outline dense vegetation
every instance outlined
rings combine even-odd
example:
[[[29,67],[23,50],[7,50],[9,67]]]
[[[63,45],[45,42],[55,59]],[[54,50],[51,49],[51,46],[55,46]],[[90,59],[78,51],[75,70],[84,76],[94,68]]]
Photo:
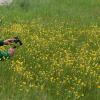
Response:
[[[0,38],[3,39],[9,38],[15,36],[19,36],[23,42],[23,46],[16,49],[16,53],[13,59],[7,60],[0,62],[0,100],[99,100],[100,98],[100,12],[99,14],[100,8],[100,4],[99,0],[14,0],[13,4],[6,6],[0,6]],[[0,51],[6,50],[11,46],[6,46],[4,47],[0,47]]]

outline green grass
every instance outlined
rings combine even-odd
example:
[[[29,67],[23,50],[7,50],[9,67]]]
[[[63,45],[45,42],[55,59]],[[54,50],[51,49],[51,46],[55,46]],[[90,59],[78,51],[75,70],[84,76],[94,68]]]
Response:
[[[15,0],[11,6],[4,6],[0,7],[0,38],[3,39],[9,38],[18,35],[22,40],[24,45],[16,50],[15,55],[13,59],[4,61],[5,62],[0,62],[0,100],[99,100],[100,98],[100,39],[100,12],[99,14],[100,8],[100,4],[99,0],[40,0]],[[11,46],[5,46],[5,49],[7,49]]]
[[[79,25],[84,24],[99,24],[100,22],[99,23],[100,18],[98,17],[100,16],[99,9],[100,11],[99,5],[100,5],[99,1],[91,0],[83,1],[85,0],[78,1],[80,0],[69,0],[71,1],[65,0],[41,0],[43,1],[39,0],[33,0],[35,1],[31,0],[27,1],[28,0],[24,0],[18,1],[20,0],[16,1],[15,1],[12,6],[5,7],[1,8],[0,12],[0,16],[1,16],[5,15],[7,20],[12,21],[10,20],[15,21],[19,20],[18,19],[17,17],[20,17],[21,20],[25,20],[30,19],[30,20],[34,18],[38,18],[41,17],[46,20],[46,19],[51,21],[53,19],[61,19],[63,18],[64,20],[73,21],[76,23],[81,24]],[[49,17],[49,20],[48,19]]]

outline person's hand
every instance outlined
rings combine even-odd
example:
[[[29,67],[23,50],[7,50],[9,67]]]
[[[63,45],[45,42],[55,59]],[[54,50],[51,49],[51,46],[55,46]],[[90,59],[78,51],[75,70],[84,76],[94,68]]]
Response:
[[[6,39],[8,40],[4,40],[4,45],[10,45],[13,41],[15,39]]]
[[[8,50],[8,51],[11,57],[13,56],[15,52],[15,47],[14,49],[13,47]]]

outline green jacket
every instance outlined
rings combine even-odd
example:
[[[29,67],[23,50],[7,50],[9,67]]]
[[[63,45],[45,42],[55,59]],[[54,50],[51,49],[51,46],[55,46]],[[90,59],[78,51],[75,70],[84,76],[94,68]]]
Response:
[[[4,44],[3,40],[0,40],[0,46],[3,46]]]
[[[10,53],[9,55],[8,51],[0,51],[0,61],[7,58],[10,58]],[[0,46],[3,46],[4,44],[3,40],[0,40]]]

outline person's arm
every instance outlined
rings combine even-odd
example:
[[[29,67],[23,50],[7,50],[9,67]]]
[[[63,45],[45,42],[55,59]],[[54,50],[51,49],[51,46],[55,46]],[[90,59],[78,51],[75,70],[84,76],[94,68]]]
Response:
[[[0,40],[0,46],[3,46],[4,45],[4,41],[2,40]]]
[[[15,39],[8,39],[6,40],[2,41],[4,40],[0,40],[0,46],[7,45],[8,45],[14,42]]]

